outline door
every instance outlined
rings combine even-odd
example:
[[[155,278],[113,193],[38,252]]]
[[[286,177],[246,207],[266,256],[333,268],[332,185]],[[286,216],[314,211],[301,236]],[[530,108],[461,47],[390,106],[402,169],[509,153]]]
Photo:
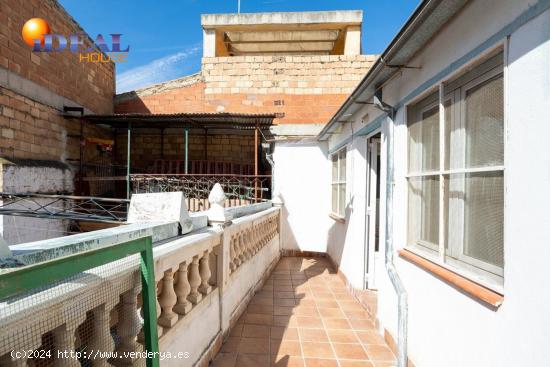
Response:
[[[365,271],[366,289],[376,289],[375,269],[377,261],[375,261],[377,257],[379,245],[379,207],[380,179],[379,175],[380,151],[380,144],[379,133],[375,136],[367,139],[367,176],[366,199],[365,248],[366,257],[365,259],[366,267]]]

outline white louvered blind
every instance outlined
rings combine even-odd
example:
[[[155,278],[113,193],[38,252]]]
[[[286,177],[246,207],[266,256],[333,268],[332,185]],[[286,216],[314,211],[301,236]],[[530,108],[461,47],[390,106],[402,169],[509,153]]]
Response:
[[[473,268],[498,276],[502,276],[504,263],[503,248],[504,189],[504,99],[502,61],[504,55],[500,52],[457,78],[442,85],[441,93],[436,92],[408,108],[408,244],[432,251],[438,260]],[[440,104],[445,115],[440,120]]]

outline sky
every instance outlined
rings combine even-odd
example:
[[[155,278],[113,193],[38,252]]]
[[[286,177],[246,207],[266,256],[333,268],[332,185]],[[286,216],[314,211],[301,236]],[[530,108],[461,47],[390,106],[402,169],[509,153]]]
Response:
[[[117,94],[191,74],[199,71],[202,54],[202,29],[200,23],[200,15],[208,13],[237,13],[237,0],[118,0],[114,1],[102,0],[59,0],[65,8],[94,40],[98,34],[103,34],[110,41],[109,33],[122,33],[121,49],[129,45],[130,49],[127,62],[116,64]],[[420,0],[241,0],[241,12],[268,12],[342,10],[363,10],[363,27],[362,50],[364,54],[378,54],[383,51],[418,5]]]

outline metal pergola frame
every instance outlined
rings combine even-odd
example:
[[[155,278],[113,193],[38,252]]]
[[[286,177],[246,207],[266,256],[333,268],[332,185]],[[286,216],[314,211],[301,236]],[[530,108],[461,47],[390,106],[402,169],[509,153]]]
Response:
[[[114,129],[127,129],[127,140],[126,189],[126,198],[130,199],[131,151],[131,141],[132,131],[138,129],[161,129],[161,146],[164,142],[164,130],[168,128],[184,128],[184,173],[188,174],[189,150],[189,129],[202,129],[206,132],[211,129],[253,130],[255,143],[254,175],[258,175],[258,161],[260,130],[268,130],[274,119],[283,116],[274,113],[264,114],[211,113],[191,113],[157,114],[130,113],[126,114],[94,115],[84,115],[78,116],[65,113],[64,118],[76,118],[97,125],[110,127]],[[82,143],[80,147],[81,153],[81,167],[83,162]],[[80,176],[81,185],[83,181],[81,168]],[[82,128],[80,138],[84,139]]]

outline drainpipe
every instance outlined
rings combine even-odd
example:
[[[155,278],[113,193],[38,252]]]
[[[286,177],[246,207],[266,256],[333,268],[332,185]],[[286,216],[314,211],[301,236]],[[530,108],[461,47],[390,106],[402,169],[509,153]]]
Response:
[[[387,113],[390,120],[388,127],[387,138],[386,183],[386,211],[385,234],[385,266],[389,277],[398,298],[398,336],[397,340],[398,358],[398,367],[407,367],[407,324],[408,316],[407,293],[397,271],[394,262],[393,223],[393,197],[394,175],[393,152],[394,154],[394,129],[395,109],[385,103],[381,100],[381,92],[374,97],[374,102],[376,107]]]
[[[268,143],[262,143],[263,147],[266,153],[265,154],[266,159],[270,165],[271,167],[271,188],[270,186],[271,192],[271,198],[272,200],[276,197],[274,197],[275,193],[275,183],[274,179],[275,175],[275,164],[273,158],[273,153],[270,153],[270,144]]]

